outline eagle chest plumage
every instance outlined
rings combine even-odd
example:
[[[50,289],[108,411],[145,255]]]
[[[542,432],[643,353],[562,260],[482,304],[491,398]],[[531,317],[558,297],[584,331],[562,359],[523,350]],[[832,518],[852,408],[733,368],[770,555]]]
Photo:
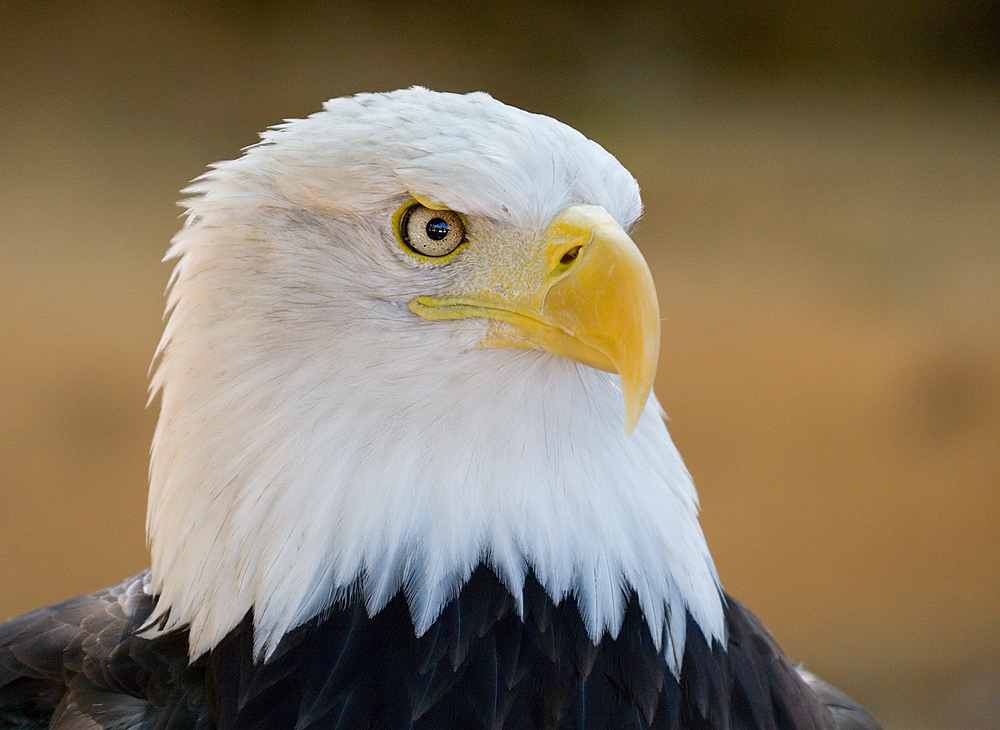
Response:
[[[659,312],[651,273],[629,234],[642,211],[636,180],[603,148],[557,121],[505,106],[484,94],[452,95],[417,89],[331,100],[321,113],[273,128],[236,160],[217,164],[188,189],[187,220],[167,257],[176,261],[152,386],[162,403],[152,451],[148,521],[152,569],[114,587],[20,616],[0,626],[0,728],[344,730],[750,728],[876,728],[870,718],[846,697],[790,664],[752,614],[723,593],[697,518],[697,495],[651,391],[659,349]]]
[[[681,676],[675,676],[651,639],[636,601],[629,602],[619,634],[592,644],[572,598],[557,606],[533,578],[525,583],[525,616],[519,616],[513,599],[488,568],[479,568],[426,634],[415,638],[404,599],[400,595],[372,618],[359,606],[339,608],[291,633],[277,651],[280,657],[255,674],[251,666],[238,666],[249,654],[238,631],[207,659],[222,696],[229,700],[218,709],[223,727],[452,728],[622,728],[822,728],[830,721],[825,709],[815,703],[789,663],[776,650],[766,634],[756,634],[740,606],[734,604],[729,627],[737,639],[729,652],[709,645],[689,615],[689,634]]]
[[[676,676],[651,637],[636,599],[629,599],[619,634],[592,643],[573,598],[556,605],[532,575],[525,581],[522,616],[513,597],[488,567],[479,567],[426,633],[417,638],[402,592],[372,617],[360,602],[337,605],[286,635],[266,662],[254,657],[253,617],[249,615],[207,654],[190,663],[185,629],[145,639],[137,631],[154,607],[146,573],[115,587],[28,614],[4,625],[0,688],[9,727],[36,727],[51,718],[53,727],[234,728],[277,730],[300,728],[411,728],[415,730],[515,728],[706,728],[833,728],[829,713],[751,614],[730,598],[727,613],[728,646],[710,645],[690,614],[686,618],[689,634],[680,674]]]

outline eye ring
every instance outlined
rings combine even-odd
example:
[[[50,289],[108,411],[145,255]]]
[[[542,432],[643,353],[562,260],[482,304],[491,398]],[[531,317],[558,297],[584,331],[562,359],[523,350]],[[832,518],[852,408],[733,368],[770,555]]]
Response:
[[[412,203],[401,210],[397,215],[396,233],[399,239],[408,252],[431,259],[443,259],[456,251],[466,241],[466,231],[463,217],[454,211],[446,209],[431,209],[419,203]]]

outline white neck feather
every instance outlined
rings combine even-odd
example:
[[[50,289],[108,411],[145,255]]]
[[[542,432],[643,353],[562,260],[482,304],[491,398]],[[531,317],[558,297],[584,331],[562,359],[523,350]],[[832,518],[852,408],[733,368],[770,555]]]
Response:
[[[574,593],[592,638],[618,633],[627,588],[635,590],[655,639],[666,629],[667,652],[680,666],[687,608],[711,638],[723,638],[723,618],[717,579],[696,515],[697,499],[690,477],[669,437],[654,397],[631,438],[624,435],[618,377],[535,351],[468,350],[459,369],[434,359],[434,346],[419,348],[428,358],[407,357],[405,343],[345,339],[338,359],[295,361],[286,353],[249,349],[223,373],[205,363],[229,344],[216,341],[215,350],[169,346],[157,373],[164,399],[153,450],[149,529],[153,553],[153,589],[160,594],[156,617],[169,615],[163,629],[189,625],[192,657],[208,651],[253,608],[257,650],[268,654],[284,634],[359,586],[370,613],[376,612],[403,586],[418,635],[427,629],[479,562],[486,561],[517,597],[529,565],[555,601]]]

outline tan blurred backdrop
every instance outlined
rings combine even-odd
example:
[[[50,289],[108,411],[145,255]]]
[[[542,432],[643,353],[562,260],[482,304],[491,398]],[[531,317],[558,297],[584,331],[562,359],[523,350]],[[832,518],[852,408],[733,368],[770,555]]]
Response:
[[[233,157],[269,124],[311,113],[329,96],[419,84],[443,90],[487,90],[506,102],[559,117],[601,142],[638,176],[647,205],[638,238],[655,271],[664,321],[664,347],[656,388],[702,496],[703,522],[726,588],[757,611],[790,655],[866,702],[889,728],[1000,727],[1000,58],[1000,6],[995,1],[862,3],[694,2],[681,6],[533,1],[464,4],[259,2],[38,5],[8,1],[0,12],[0,618],[111,583],[147,566],[143,532],[147,452],[157,407],[145,408],[146,371],[159,333],[167,266],[157,263],[178,223],[177,191],[213,160]]]

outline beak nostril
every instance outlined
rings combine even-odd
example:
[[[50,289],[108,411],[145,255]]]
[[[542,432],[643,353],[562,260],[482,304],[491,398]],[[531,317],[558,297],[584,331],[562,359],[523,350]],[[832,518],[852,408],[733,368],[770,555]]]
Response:
[[[580,244],[568,250],[561,258],[560,261],[561,264],[565,265],[569,264],[575,260],[579,255],[581,248]]]

